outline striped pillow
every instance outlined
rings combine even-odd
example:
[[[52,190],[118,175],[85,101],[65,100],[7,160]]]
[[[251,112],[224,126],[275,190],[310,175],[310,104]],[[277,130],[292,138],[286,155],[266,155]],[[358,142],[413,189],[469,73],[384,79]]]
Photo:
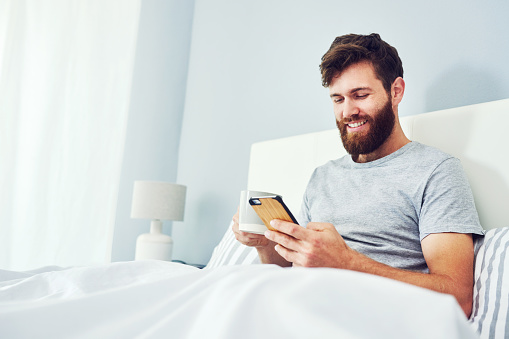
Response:
[[[470,320],[475,330],[479,333],[481,338],[488,338],[492,339],[505,338],[509,338],[509,256],[508,252],[509,244],[509,227],[488,230],[483,238],[476,240],[475,254],[474,284],[473,307],[472,314]]]
[[[247,265],[260,263],[259,257],[255,248],[246,246],[237,241],[232,230],[233,221],[232,221],[219,244],[214,249],[211,258],[205,268],[206,269],[222,266],[237,265]]]

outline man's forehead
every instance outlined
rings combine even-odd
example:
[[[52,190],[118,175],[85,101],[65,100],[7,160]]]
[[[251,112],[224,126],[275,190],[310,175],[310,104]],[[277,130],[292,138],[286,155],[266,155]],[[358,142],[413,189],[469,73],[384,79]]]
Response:
[[[340,73],[337,74],[333,77],[329,87],[330,94],[337,93],[346,94],[356,92],[360,90],[367,90],[379,86],[383,86],[382,82],[378,78],[371,63],[369,62],[359,62],[348,67]]]

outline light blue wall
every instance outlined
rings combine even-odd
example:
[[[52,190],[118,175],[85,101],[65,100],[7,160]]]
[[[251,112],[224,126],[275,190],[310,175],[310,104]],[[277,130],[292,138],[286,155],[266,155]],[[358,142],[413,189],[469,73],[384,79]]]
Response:
[[[329,0],[298,1],[292,0],[196,0],[188,81],[178,163],[178,182],[189,186],[185,222],[172,228],[175,241],[175,257],[191,262],[206,263],[214,247],[219,241],[237,208],[239,191],[246,188],[250,144],[257,141],[334,128],[334,120],[326,90],[321,87],[318,67],[321,57],[336,36],[348,33],[380,33],[383,38],[398,49],[405,68],[406,94],[400,109],[401,115],[412,115],[424,112],[505,98],[509,98],[509,45],[506,40],[509,29],[509,2],[505,0],[469,1],[460,0],[398,1],[367,0],[362,2]]]
[[[134,260],[136,236],[150,230],[150,220],[136,220],[130,218],[133,184],[134,180],[150,180],[175,182],[177,173],[178,147],[180,139],[189,57],[194,0],[142,0],[131,99],[119,193],[112,252],[112,261]],[[163,229],[164,233],[171,234],[171,223],[165,221]]]

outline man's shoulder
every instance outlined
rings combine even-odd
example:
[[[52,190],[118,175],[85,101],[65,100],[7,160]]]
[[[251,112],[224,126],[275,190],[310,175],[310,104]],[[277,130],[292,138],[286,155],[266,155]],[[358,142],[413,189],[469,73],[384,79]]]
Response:
[[[413,147],[411,152],[409,152],[409,156],[413,157],[418,164],[425,165],[423,164],[431,165],[433,164],[438,165],[442,163],[447,160],[454,159],[458,160],[451,154],[447,153],[440,149],[433,146],[423,144],[416,141],[412,141]]]
[[[454,157],[454,156],[436,147],[420,143],[420,142],[416,141],[412,141],[412,144],[416,145],[414,146],[416,152],[424,154],[428,154],[436,158],[445,158],[445,159]]]

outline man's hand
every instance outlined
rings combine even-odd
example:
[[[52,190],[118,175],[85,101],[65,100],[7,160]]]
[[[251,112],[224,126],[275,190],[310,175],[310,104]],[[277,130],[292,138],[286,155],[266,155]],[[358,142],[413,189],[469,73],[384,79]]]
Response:
[[[247,246],[256,248],[259,256],[262,263],[269,264],[276,264],[284,267],[291,266],[291,264],[279,255],[275,250],[275,243],[266,238],[264,235],[245,232],[239,230],[239,208],[236,214],[232,217],[233,223],[232,230],[234,233],[237,240],[241,243]]]
[[[253,233],[245,232],[239,230],[239,209],[232,219],[233,223],[232,230],[234,233],[237,240],[241,243],[247,246],[252,247],[266,247],[271,245],[268,239],[263,235]]]
[[[342,237],[331,223],[321,223],[311,222],[307,224],[307,228],[288,222],[280,220],[272,220],[270,225],[278,231],[267,231],[265,234],[266,238],[278,244],[275,249],[284,258],[295,266],[314,267],[320,267],[349,268],[349,264],[357,253],[349,248]]]

